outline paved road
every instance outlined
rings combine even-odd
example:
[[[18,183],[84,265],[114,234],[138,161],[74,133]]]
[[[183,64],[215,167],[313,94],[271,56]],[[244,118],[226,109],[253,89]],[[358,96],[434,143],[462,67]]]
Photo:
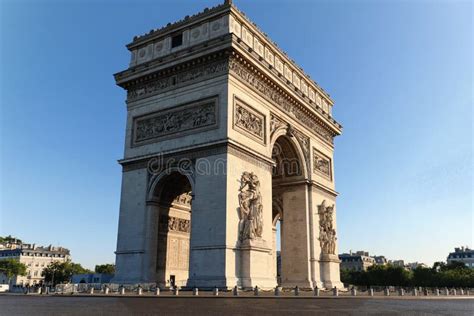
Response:
[[[45,315],[229,315],[354,315],[474,315],[474,299],[463,298],[451,299],[380,298],[289,298],[256,298],[242,297],[236,298],[214,297],[185,297],[70,297],[7,295],[0,295],[0,315],[32,315],[36,316]]]

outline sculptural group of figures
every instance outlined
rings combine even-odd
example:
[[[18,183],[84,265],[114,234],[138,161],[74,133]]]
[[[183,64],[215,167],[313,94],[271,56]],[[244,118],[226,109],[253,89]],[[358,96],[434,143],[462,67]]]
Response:
[[[262,237],[263,227],[263,212],[262,197],[260,191],[260,183],[257,176],[253,173],[249,172],[244,172],[241,178],[241,185],[239,189],[240,220],[239,227],[239,240],[241,241],[257,239]]]
[[[337,240],[336,236],[336,232],[333,226],[333,219],[334,205],[330,206],[326,206],[325,200],[318,206],[319,210],[320,222],[320,237],[319,237],[321,248],[323,254],[335,254],[336,240]]]

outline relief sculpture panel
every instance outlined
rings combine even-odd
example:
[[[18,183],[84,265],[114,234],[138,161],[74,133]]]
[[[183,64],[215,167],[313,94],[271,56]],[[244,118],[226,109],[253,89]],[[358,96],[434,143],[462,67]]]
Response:
[[[253,138],[262,143],[265,143],[265,116],[236,98],[234,98],[234,119],[233,121],[235,129]]]
[[[313,146],[313,172],[321,174],[326,177],[330,180],[332,180],[331,164],[331,160],[316,149]]]
[[[133,145],[139,145],[143,143],[153,142],[164,137],[170,137],[179,132],[178,136],[183,136],[183,133],[192,132],[204,129],[217,127],[217,98],[195,102],[191,104],[178,106],[171,109],[160,111],[141,117],[135,118],[133,125]]]
[[[190,224],[190,220],[175,217],[169,216],[161,216],[160,221],[160,231],[162,232],[166,232],[170,231],[175,232],[190,233],[191,226]]]

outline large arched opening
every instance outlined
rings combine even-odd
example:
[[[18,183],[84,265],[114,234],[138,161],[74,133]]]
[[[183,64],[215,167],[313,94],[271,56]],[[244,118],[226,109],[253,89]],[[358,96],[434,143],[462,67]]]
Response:
[[[299,284],[300,279],[304,279],[303,274],[298,271],[301,266],[301,255],[300,251],[294,249],[297,247],[304,247],[305,243],[306,232],[302,232],[298,224],[306,215],[306,190],[303,183],[305,178],[304,161],[303,157],[299,151],[294,138],[286,135],[280,135],[274,142],[272,153],[272,157],[274,164],[272,175],[272,213],[273,235],[273,251],[277,281],[279,286],[290,286]]]
[[[189,276],[190,241],[191,233],[192,188],[191,184],[186,176],[178,172],[171,172],[160,179],[154,190],[153,195],[154,207],[156,214],[155,219],[157,225],[156,236],[156,263],[154,268],[156,272],[156,281],[158,285],[167,287],[180,286],[185,286]]]

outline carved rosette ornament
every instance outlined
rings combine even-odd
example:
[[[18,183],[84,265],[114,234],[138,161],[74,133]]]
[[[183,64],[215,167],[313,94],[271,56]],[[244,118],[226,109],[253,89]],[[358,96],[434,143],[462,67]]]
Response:
[[[326,206],[326,202],[327,201],[323,200],[322,204],[318,206],[318,210],[320,226],[320,237],[319,237],[322,254],[335,254],[336,240],[337,240],[336,236],[336,232],[333,226],[333,222],[334,204],[331,206]]]
[[[244,172],[241,177],[241,185],[239,189],[240,192],[238,196],[239,200],[239,213],[240,217],[239,228],[239,240],[242,242],[246,240],[250,240],[261,239],[263,230],[263,212],[262,197],[260,191],[260,183],[258,178],[253,172]]]

